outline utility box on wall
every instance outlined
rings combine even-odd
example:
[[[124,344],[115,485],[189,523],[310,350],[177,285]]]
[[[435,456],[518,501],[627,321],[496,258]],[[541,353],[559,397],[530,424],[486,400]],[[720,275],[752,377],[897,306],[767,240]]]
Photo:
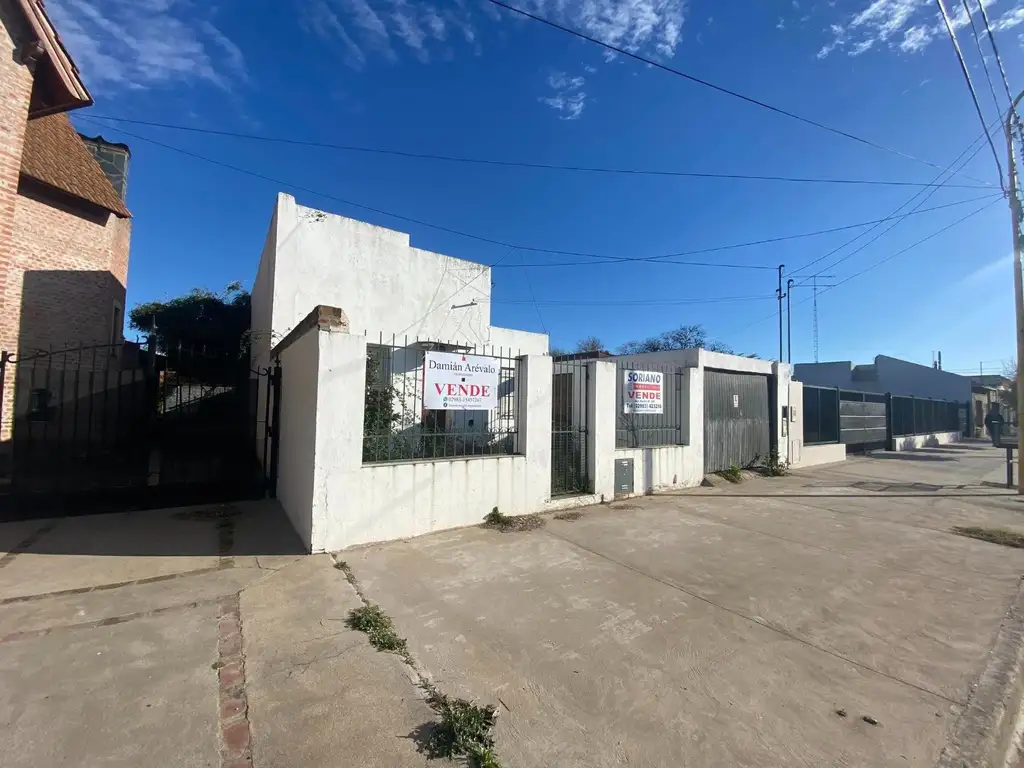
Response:
[[[633,459],[619,459],[615,461],[615,474],[614,479],[616,496],[625,495],[634,493],[634,463]]]

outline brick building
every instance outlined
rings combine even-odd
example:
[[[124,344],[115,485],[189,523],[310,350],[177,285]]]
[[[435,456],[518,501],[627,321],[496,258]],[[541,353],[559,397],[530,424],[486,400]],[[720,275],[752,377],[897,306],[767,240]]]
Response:
[[[0,368],[3,395],[0,407],[0,485],[8,482],[19,454],[15,444],[33,440],[38,432],[57,434],[62,442],[67,434],[92,434],[117,417],[102,407],[109,391],[135,385],[137,377],[121,347],[132,218],[123,200],[129,156],[127,147],[79,136],[68,119],[68,111],[92,105],[91,96],[46,13],[42,0],[0,0],[0,348],[15,357]],[[34,450],[24,451],[26,466],[60,465]],[[93,348],[77,356],[48,351],[84,346]]]
[[[0,348],[23,355],[32,350],[121,342],[132,219],[122,199],[128,155],[123,145],[106,145],[101,139],[85,140],[73,129],[66,112],[92,104],[91,96],[47,16],[41,0],[0,0],[0,267]],[[96,156],[111,155],[114,160],[101,168]]]

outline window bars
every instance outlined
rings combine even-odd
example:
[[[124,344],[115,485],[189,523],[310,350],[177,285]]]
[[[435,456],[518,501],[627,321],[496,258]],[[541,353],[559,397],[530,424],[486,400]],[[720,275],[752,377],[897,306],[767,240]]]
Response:
[[[363,462],[368,464],[398,461],[427,461],[448,458],[519,454],[516,393],[521,374],[520,355],[505,347],[479,348],[473,345],[379,335],[377,343],[367,344],[363,437]],[[445,386],[434,372],[426,369],[429,353],[448,353],[467,358],[479,368],[496,369],[497,392],[493,407],[474,409],[446,406],[456,400],[444,400],[443,407],[427,407],[440,404],[427,395],[427,387]],[[460,380],[456,374],[450,374],[442,380],[451,383],[458,392]],[[495,379],[488,373],[479,380],[490,386]]]
[[[685,373],[676,365],[618,361],[616,371],[616,448],[634,448],[686,444],[683,428],[687,416],[688,398],[685,389]]]

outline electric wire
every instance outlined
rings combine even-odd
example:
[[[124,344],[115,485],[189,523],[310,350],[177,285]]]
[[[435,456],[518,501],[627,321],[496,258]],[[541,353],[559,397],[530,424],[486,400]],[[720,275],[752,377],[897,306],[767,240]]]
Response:
[[[824,178],[790,176],[678,171],[658,169],[604,167],[600,166],[568,165],[416,152],[383,148],[295,139],[215,129],[209,129],[113,116],[89,114],[91,120],[101,120],[208,135],[331,150],[391,156],[414,159],[504,167],[588,173],[731,180],[742,180],[841,185],[867,185],[905,187],[929,187],[932,182],[896,181],[868,179]],[[992,187],[987,183],[972,184],[946,184],[947,187],[979,189]]]
[[[961,0],[962,6],[969,22],[972,33],[981,61],[991,96],[997,113],[1002,112],[996,95],[995,88],[983,49],[980,36],[972,13],[970,9],[968,0]],[[979,4],[983,1],[979,0]]]
[[[1003,174],[1001,162],[990,133],[974,86],[954,29],[945,5],[944,0],[935,0],[938,6],[967,86],[973,103],[991,149],[998,170],[1001,186],[1003,183]]]
[[[881,219],[810,232],[681,252],[677,252],[650,257],[619,257],[587,252],[519,245],[436,224],[371,206],[307,187],[278,179],[128,131],[118,126],[111,129],[128,137],[255,178],[365,210],[470,239],[510,249],[491,268],[574,266],[637,261],[696,267],[748,270],[775,270],[774,266],[712,262],[671,260],[680,256],[734,249],[819,235],[890,221],[892,216]],[[502,264],[514,250],[602,260],[587,262],[548,262],[516,264]],[[973,202],[978,198],[972,198],[916,211],[915,214]],[[78,117],[83,121],[98,125],[87,117]],[[941,188],[941,184],[930,188]]]
[[[680,77],[699,85],[789,118],[876,149],[922,164],[937,168],[942,166],[828,125],[700,78],[623,48],[601,40],[533,13],[498,0],[485,0],[503,9],[599,46],[623,56],[640,62],[649,66]]]

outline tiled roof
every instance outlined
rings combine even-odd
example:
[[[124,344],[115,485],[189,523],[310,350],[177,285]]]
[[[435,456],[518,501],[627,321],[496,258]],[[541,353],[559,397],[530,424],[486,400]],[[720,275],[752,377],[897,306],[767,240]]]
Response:
[[[29,120],[27,124],[21,169],[22,174],[76,197],[85,200],[112,212],[121,217],[131,217],[130,213],[97,163],[72,126],[66,114],[61,113]]]

